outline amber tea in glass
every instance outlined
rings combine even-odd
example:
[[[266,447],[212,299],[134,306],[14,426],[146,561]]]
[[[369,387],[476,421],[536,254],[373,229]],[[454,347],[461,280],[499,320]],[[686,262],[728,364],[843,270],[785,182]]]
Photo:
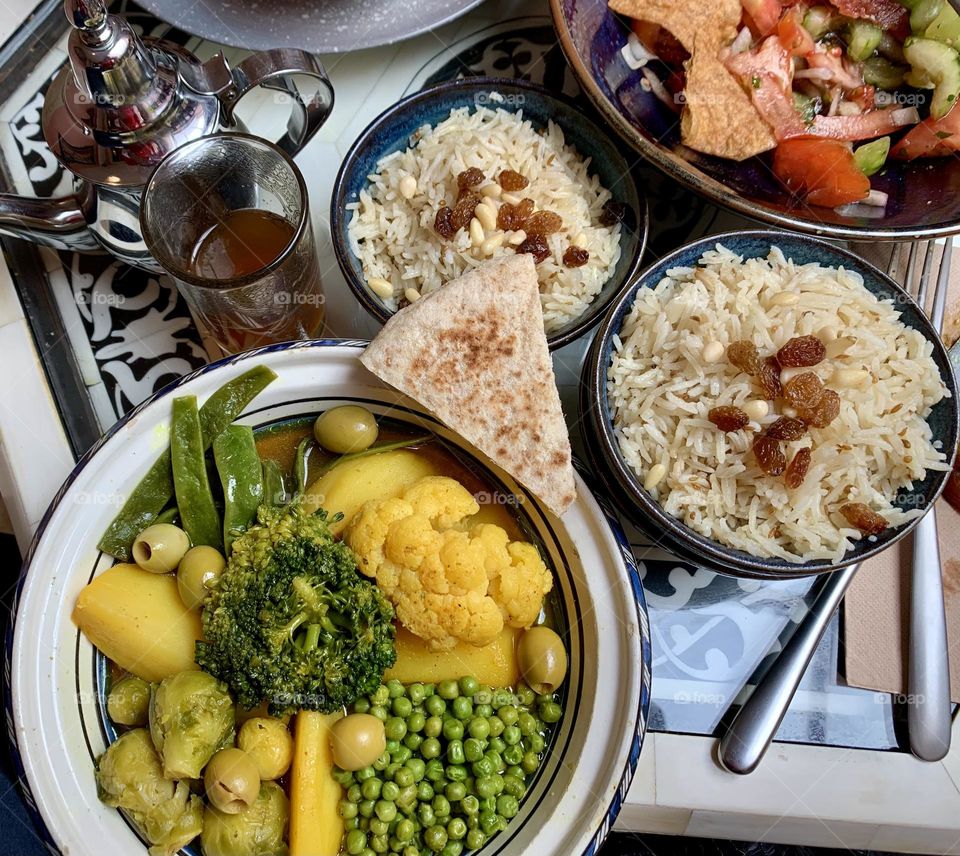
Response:
[[[148,249],[163,269],[174,277],[192,312],[226,354],[283,341],[312,338],[321,331],[326,314],[305,183],[297,167],[284,152],[262,139],[240,134],[224,134],[197,140],[172,152],[154,172],[144,193],[140,219]]]

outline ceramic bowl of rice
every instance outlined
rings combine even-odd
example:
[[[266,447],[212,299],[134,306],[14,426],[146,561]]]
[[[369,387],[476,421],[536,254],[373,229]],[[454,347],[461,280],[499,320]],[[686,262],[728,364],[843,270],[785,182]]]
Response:
[[[429,87],[394,104],[364,130],[345,157],[334,186],[331,208],[332,240],[340,268],[359,302],[382,324],[398,309],[491,259],[528,251],[536,260],[546,332],[551,349],[567,344],[591,328],[639,269],[647,237],[647,207],[637,189],[630,166],[615,143],[588,117],[589,109],[525,81],[471,77]]]
[[[735,576],[778,578],[826,573],[875,555],[907,534],[941,494],[956,452],[958,429],[957,387],[944,345],[914,301],[885,274],[849,252],[813,238],[784,232],[758,231],[712,236],[682,247],[642,273],[610,309],[586,358],[581,396],[589,420],[585,444],[622,511],[653,539],[682,557]]]

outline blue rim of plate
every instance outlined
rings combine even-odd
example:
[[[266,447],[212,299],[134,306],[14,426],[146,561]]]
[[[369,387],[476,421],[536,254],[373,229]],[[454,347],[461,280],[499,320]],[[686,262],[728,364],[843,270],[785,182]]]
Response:
[[[185,384],[218,368],[272,353],[311,348],[367,346],[368,341],[355,339],[319,339],[287,342],[265,346],[222,358],[174,380],[126,413],[80,458],[55,495],[41,519],[19,570],[4,641],[3,685],[5,696],[4,712],[11,758],[17,778],[17,786],[35,828],[42,842],[50,852],[58,856],[62,853],[45,823],[28,782],[16,732],[13,708],[12,677],[13,642],[18,606],[27,577],[27,571],[51,518],[68,490],[89,462],[109,440],[148,407]],[[638,568],[627,538],[608,499],[595,491],[595,480],[582,463],[575,461],[576,467],[600,508],[622,557],[628,574],[641,637],[640,692],[630,748],[620,782],[596,832],[582,852],[582,856],[594,856],[610,832],[626,798],[635,773],[648,722],[652,679],[652,652],[649,619]]]

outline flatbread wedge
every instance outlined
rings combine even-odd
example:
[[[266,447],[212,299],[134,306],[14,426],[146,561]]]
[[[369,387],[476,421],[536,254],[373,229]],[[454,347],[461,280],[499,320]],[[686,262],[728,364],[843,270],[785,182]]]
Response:
[[[420,403],[529,489],[555,514],[562,514],[576,498],[569,438],[561,407],[544,329],[535,264],[530,254],[520,254],[490,261],[396,312],[359,358],[368,370]]]

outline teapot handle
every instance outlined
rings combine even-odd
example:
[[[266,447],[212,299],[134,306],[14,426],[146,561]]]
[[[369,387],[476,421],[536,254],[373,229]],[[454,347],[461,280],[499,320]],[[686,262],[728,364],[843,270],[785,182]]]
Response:
[[[234,110],[241,99],[253,89],[260,86],[283,93],[291,102],[291,112],[286,131],[275,143],[291,156],[299,152],[329,117],[334,101],[333,88],[319,59],[307,52],[291,48],[281,48],[254,53],[232,68],[220,52],[202,65],[181,65],[181,73],[189,87],[200,93],[216,95],[221,104],[226,125],[234,121]],[[302,93],[294,75],[310,76],[318,82],[314,94]]]

